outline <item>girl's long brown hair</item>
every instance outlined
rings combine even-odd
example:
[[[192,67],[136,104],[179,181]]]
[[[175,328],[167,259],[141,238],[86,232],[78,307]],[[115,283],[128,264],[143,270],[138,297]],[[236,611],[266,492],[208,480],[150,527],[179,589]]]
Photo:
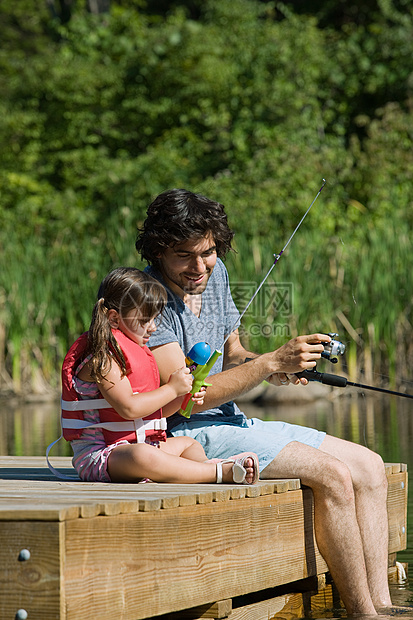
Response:
[[[113,335],[108,316],[108,310],[115,309],[121,317],[125,317],[131,310],[137,310],[139,320],[143,323],[148,321],[160,314],[165,306],[167,299],[165,288],[156,280],[147,274],[135,268],[125,267],[119,267],[108,274],[101,283],[98,293],[98,299],[92,311],[92,318],[88,333],[87,356],[91,356],[89,366],[92,379],[97,382],[101,381],[111,368],[112,358],[117,362],[122,372],[122,376],[126,375],[126,364],[124,356],[116,340]]]

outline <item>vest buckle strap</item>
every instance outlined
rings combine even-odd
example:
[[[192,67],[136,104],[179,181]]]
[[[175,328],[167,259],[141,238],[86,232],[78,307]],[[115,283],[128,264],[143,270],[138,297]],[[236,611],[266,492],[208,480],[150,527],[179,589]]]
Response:
[[[154,430],[158,430],[165,431],[167,428],[167,422],[166,418],[159,418],[161,419],[157,419],[153,420],[154,424]]]

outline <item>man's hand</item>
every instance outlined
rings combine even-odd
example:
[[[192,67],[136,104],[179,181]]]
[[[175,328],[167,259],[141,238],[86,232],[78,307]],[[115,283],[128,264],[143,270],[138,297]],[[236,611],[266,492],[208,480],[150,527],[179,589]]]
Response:
[[[290,383],[296,385],[302,384],[303,385],[308,385],[308,380],[304,378],[299,378],[294,374],[278,373],[274,373],[267,378],[268,382],[278,387],[284,385],[289,385]]]
[[[324,350],[323,342],[327,342],[332,339],[326,334],[315,334],[296,337],[275,351],[259,355],[249,352],[242,347],[237,332],[233,332],[225,345],[224,362],[224,372],[209,376],[208,380],[211,384],[206,393],[203,407],[196,406],[195,412],[215,407],[230,400],[233,400],[260,384],[265,379],[277,385],[282,385],[281,381],[306,384],[308,380],[296,378],[294,373],[313,368]],[[166,382],[173,371],[185,364],[185,356],[176,341],[152,348],[159,369],[162,383]]]
[[[309,382],[305,379],[300,379],[294,374],[303,370],[314,368],[317,360],[321,358],[321,354],[324,350],[324,343],[332,340],[328,335],[319,333],[294,338],[272,353],[264,354],[272,357],[271,363],[276,367],[276,371],[270,374],[267,379],[271,383],[278,386],[292,383],[296,385],[301,384],[305,385]]]

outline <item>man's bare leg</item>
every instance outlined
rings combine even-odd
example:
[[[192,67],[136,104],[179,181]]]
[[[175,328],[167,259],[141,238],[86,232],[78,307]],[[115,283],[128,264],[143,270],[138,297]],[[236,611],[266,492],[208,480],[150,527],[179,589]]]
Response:
[[[388,520],[386,498],[387,500],[387,479],[382,459],[379,455],[362,446],[327,435],[319,449],[339,459],[349,467],[351,473],[355,495],[356,515],[362,541],[368,581],[371,598],[376,609],[391,606],[391,601],[388,583]]]
[[[261,473],[261,478],[300,478],[301,482],[312,489],[314,497],[314,515],[315,533],[318,547],[328,566],[348,613],[352,614],[375,615],[376,611],[370,593],[362,539],[357,517],[355,496],[350,469],[345,463],[324,451],[291,441]],[[327,450],[331,447],[327,444]]]

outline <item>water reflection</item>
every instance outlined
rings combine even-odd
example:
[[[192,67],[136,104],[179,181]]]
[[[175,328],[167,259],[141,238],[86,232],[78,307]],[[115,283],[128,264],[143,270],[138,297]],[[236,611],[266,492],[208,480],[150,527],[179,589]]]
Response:
[[[413,401],[403,398],[354,394],[350,396],[340,396],[331,401],[325,399],[310,403],[300,404],[283,404],[260,406],[242,403],[242,408],[249,417],[259,417],[263,419],[280,419],[288,422],[310,426],[323,430],[332,435],[362,444],[379,453],[386,462],[402,462],[407,464],[409,472],[413,472]],[[40,456],[45,454],[45,448],[60,435],[59,402],[22,403],[3,400],[0,404],[0,455]],[[398,560],[408,562],[413,571],[413,492],[409,492],[407,551],[398,553]],[[392,585],[392,594],[395,605],[413,605],[413,579],[404,586]],[[53,455],[67,456],[71,454],[70,444],[62,440],[53,448]],[[407,618],[413,620],[413,614],[407,614]]]
[[[380,397],[354,394],[349,397],[340,396],[331,401],[326,399],[304,404],[281,404],[265,406],[241,405],[249,417],[255,416],[267,419],[280,419],[288,422],[312,426],[329,434],[364,445],[379,453],[386,462],[405,462],[409,465],[413,457],[411,446],[413,438],[413,400],[392,397]]]
[[[339,397],[333,400],[322,399],[315,402],[300,404],[289,403],[263,406],[242,403],[241,407],[249,417],[259,417],[263,419],[280,419],[293,423],[312,426],[335,436],[362,444],[377,452],[388,462],[406,462],[413,471],[413,453],[411,449],[413,438],[413,401],[392,397],[374,397],[355,394],[350,397]],[[45,447],[60,435],[59,401],[22,403],[16,400],[2,400],[0,404],[0,455],[43,455]],[[56,448],[58,455],[70,455],[70,450],[65,450],[65,442]]]
[[[16,400],[1,400],[0,405],[0,456],[41,456],[45,454],[46,446],[59,437],[61,432],[60,427],[60,409],[58,399],[54,402],[39,402],[23,403]],[[62,440],[55,447],[52,453],[56,456],[71,456],[71,449],[69,444]]]

